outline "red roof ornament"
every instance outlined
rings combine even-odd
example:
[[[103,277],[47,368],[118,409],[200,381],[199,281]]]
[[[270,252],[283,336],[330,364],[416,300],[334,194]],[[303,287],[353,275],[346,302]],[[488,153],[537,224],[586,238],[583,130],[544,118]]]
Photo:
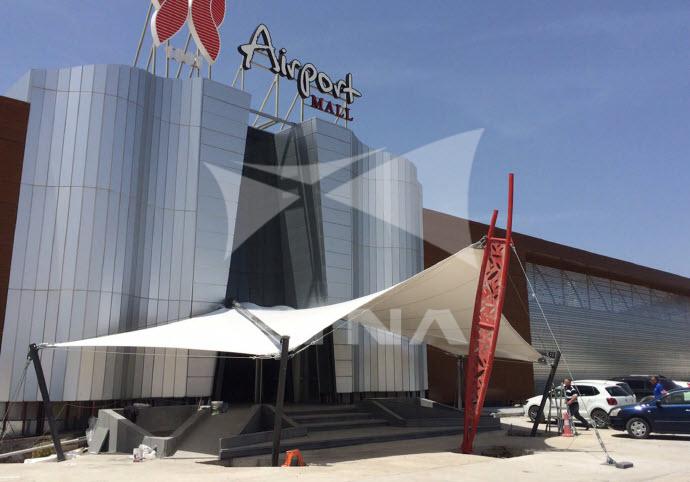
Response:
[[[225,0],[151,0],[156,10],[152,17],[151,28],[154,44],[158,46],[167,41],[181,29],[187,20],[189,20],[189,29],[200,52],[210,64],[215,62],[220,51],[220,38],[218,30],[225,17]]]

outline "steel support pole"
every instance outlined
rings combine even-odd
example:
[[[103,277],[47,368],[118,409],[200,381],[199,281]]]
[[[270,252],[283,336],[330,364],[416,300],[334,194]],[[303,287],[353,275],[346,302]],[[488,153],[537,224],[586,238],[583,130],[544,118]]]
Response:
[[[144,25],[137,47],[134,59],[132,65],[134,67],[136,67],[138,62],[146,31],[150,21],[153,7],[153,4],[151,3],[148,8],[146,18]]]
[[[281,352],[279,374],[275,411],[273,438],[272,457],[272,466],[277,467],[279,462],[282,422],[287,371],[287,366],[289,351],[289,336],[282,336],[280,340],[281,344]]]
[[[255,359],[255,370],[254,393],[254,404],[262,404],[262,376],[263,368],[261,359]]]
[[[60,462],[65,460],[65,458],[61,443],[58,436],[57,429],[52,409],[52,407],[46,383],[42,366],[38,352],[38,346],[32,343],[29,347],[28,358],[30,358],[33,363],[36,374],[39,387],[44,406],[44,410],[47,417],[52,439],[58,461]]]
[[[543,415],[544,410],[547,398],[548,398],[559,363],[561,355],[560,351],[557,351],[555,355],[553,363],[543,391],[542,397],[536,417],[530,434],[532,437],[536,436],[538,430],[538,426]]]
[[[462,411],[463,407],[463,400],[462,396],[463,378],[463,373],[464,369],[463,365],[463,360],[461,356],[458,356],[456,361],[457,379],[457,408]]]

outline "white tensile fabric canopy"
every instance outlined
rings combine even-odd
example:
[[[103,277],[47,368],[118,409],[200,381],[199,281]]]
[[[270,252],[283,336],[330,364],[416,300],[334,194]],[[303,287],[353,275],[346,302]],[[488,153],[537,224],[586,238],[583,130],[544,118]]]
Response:
[[[468,247],[418,274],[387,289],[343,303],[305,309],[247,307],[248,311],[280,335],[290,337],[289,350],[294,350],[312,340],[324,330],[342,320],[353,320],[365,326],[385,329],[458,355],[467,354],[470,336],[474,304],[483,250],[472,247]],[[272,339],[237,310],[223,308],[212,313],[155,327],[83,340],[44,345],[48,347],[136,347],[185,349],[235,353],[256,356],[278,356],[279,349]],[[540,358],[539,353],[519,335],[506,319],[502,316],[496,351],[496,357],[533,362]]]

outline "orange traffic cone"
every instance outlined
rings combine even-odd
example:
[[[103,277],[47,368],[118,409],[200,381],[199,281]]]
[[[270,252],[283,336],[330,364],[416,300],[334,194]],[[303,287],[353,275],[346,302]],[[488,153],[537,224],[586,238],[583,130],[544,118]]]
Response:
[[[562,414],[563,424],[563,431],[561,435],[564,437],[573,437],[572,422],[570,415],[568,410],[563,410]]]
[[[284,462],[283,467],[300,466],[304,466],[306,465],[304,461],[303,457],[299,449],[295,449],[286,451],[286,457]]]

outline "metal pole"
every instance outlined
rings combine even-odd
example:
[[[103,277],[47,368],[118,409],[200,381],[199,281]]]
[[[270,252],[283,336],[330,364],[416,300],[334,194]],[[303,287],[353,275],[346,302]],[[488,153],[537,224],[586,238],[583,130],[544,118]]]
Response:
[[[165,75],[166,78],[169,78],[170,68],[170,62],[169,53],[170,47],[170,43],[169,39],[166,43],[165,51],[166,55],[165,62],[166,62]]]
[[[463,360],[461,356],[458,356],[456,361],[457,373],[457,408],[461,411],[463,408],[462,390],[463,382]]]
[[[137,47],[135,55],[132,66],[136,68],[138,61],[145,35],[151,16],[152,12],[153,4],[151,3],[148,8],[146,18],[144,25]]]
[[[188,49],[190,41],[192,36],[190,32],[187,38],[185,44],[183,52],[185,54],[187,54]],[[183,62],[179,62],[178,69],[176,74],[176,78],[179,78],[181,73],[182,68],[184,64]]]
[[[262,359],[255,359],[255,371],[254,394],[254,404],[262,404]]]
[[[547,381],[545,385],[540,404],[530,435],[533,437],[536,435],[540,421],[543,415],[545,405],[550,393],[555,375],[558,367],[561,355],[560,351],[557,351],[555,355],[554,360]]]
[[[272,466],[277,467],[279,464],[280,446],[282,422],[287,369],[287,365],[289,350],[289,336],[282,336],[280,340],[281,344],[281,353],[278,386],[276,400],[273,437],[272,458]]]
[[[33,363],[35,370],[39,387],[44,405],[45,412],[48,422],[54,446],[58,461],[64,461],[65,458],[61,443],[59,439],[51,404],[42,366],[38,352],[38,346],[35,344],[30,344],[29,347],[28,358],[30,358]]]

